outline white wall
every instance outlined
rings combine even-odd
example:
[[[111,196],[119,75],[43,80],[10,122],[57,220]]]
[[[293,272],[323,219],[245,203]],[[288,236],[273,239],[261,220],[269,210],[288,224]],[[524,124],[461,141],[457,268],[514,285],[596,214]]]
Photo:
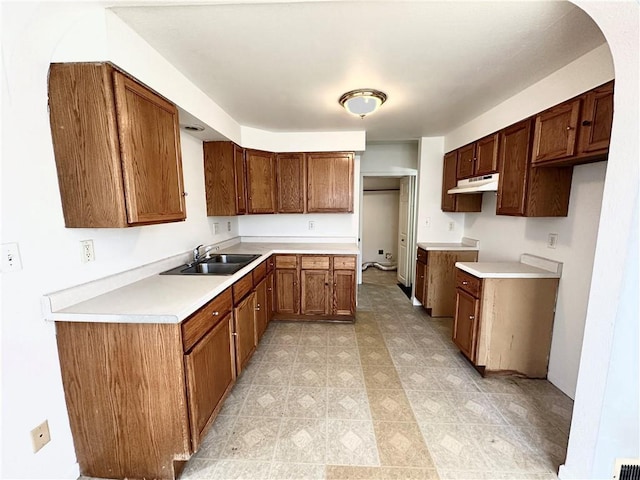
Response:
[[[362,262],[379,262],[383,263],[398,262],[398,233],[399,211],[399,190],[395,191],[365,191],[363,196],[362,213],[363,222],[362,237]],[[391,253],[394,257],[390,260],[385,258],[385,253]],[[377,254],[380,249],[384,250],[384,254]]]
[[[418,141],[411,142],[367,142],[366,149],[362,156],[362,163],[361,170],[363,175],[374,173],[384,173],[386,174],[397,173],[402,176],[407,169],[417,169],[418,161]]]

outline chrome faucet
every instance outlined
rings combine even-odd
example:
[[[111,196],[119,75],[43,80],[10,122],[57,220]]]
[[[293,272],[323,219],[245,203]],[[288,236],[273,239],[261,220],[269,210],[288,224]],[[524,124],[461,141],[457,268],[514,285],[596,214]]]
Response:
[[[200,259],[200,254],[199,249],[204,246],[201,244],[194,248],[193,253],[193,263],[197,263]]]

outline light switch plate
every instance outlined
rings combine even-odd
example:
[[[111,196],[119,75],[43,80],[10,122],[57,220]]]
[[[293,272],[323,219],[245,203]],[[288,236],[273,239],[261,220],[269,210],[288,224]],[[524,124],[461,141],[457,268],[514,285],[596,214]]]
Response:
[[[13,272],[22,270],[22,267],[18,243],[8,243],[6,244],[2,244],[2,265],[1,272]]]

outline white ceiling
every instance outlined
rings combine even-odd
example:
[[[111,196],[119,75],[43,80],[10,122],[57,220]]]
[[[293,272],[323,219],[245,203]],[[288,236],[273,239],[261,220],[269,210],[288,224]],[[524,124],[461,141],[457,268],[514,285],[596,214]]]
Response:
[[[272,131],[316,131],[367,130],[367,140],[404,140],[447,133],[603,43],[605,39],[593,21],[575,5],[565,1],[464,2],[446,1],[318,1],[287,3],[167,5],[148,5],[112,8],[114,12],[240,124]],[[336,102],[343,92],[364,87],[386,91],[389,100],[379,111],[363,120],[347,114]]]

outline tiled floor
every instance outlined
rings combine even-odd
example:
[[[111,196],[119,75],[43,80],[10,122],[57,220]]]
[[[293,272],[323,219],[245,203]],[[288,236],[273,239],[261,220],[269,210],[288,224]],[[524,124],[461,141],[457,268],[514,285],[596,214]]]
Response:
[[[573,402],[546,381],[501,377],[482,378],[463,358],[450,341],[451,319],[432,319],[420,308],[415,308],[395,284],[395,273],[370,269],[364,272],[365,283],[360,287],[356,325],[305,323],[271,323],[249,366],[239,378],[199,452],[187,463],[182,479],[552,479],[564,459]]]

